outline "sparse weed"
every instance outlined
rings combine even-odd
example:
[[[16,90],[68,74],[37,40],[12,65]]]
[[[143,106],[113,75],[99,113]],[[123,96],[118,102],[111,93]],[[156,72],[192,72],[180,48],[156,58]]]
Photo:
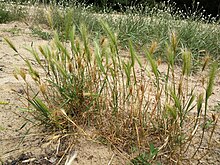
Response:
[[[212,110],[212,111],[217,112],[219,113],[220,111],[220,103],[218,102],[216,106],[215,104],[215,106]]]
[[[151,144],[150,145],[150,149],[149,153],[143,152],[145,153],[142,153],[138,156],[131,160],[131,163],[134,165],[150,165],[154,162],[152,162],[154,158],[158,153],[158,149],[153,146],[155,145]],[[160,163],[157,163],[157,165],[160,165]]]
[[[8,32],[13,34],[14,35],[19,35],[21,31],[21,29],[15,27],[5,30],[4,31],[4,32]]]
[[[32,32],[32,34],[41,38],[45,40],[47,40],[52,39],[52,35],[48,32],[46,32],[39,28],[33,28],[35,27],[31,28]]]

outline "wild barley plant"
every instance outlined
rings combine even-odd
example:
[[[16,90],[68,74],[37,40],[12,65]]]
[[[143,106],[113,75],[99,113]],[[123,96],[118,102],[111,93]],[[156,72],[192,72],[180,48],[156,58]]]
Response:
[[[178,48],[179,40],[175,32],[171,33],[170,39],[165,49],[167,70],[162,73],[159,68],[160,62],[154,59],[154,54],[158,46],[156,42],[152,42],[151,47],[145,50],[145,57],[140,57],[134,48],[132,41],[129,41],[129,58],[125,58],[120,55],[120,49],[117,37],[106,23],[101,20],[100,24],[106,35],[99,39],[90,40],[86,26],[82,24],[79,29],[80,35],[76,35],[76,27],[68,28],[69,41],[65,42],[61,42],[56,32],[54,38],[50,46],[39,46],[37,50],[34,48],[27,49],[33,56],[38,66],[34,66],[26,59],[20,55],[25,62],[28,69],[28,73],[34,81],[34,83],[28,82],[26,74],[22,69],[16,71],[15,77],[18,79],[20,75],[27,85],[26,90],[27,108],[32,115],[39,121],[47,126],[63,130],[72,131],[76,128],[82,133],[87,134],[83,131],[84,126],[91,126],[99,132],[99,136],[103,138],[115,147],[132,155],[132,149],[136,148],[137,153],[147,152],[153,143],[158,152],[148,160],[152,164],[156,157],[164,159],[173,162],[181,162],[196,134],[199,134],[198,128],[207,121],[208,107],[208,100],[212,93],[217,67],[213,64],[210,72],[205,99],[201,93],[197,93],[194,89],[189,86],[189,78],[191,74],[192,60],[192,54],[188,49],[182,49],[180,53]],[[176,73],[177,67],[175,63],[178,54],[182,54],[182,68],[180,72]],[[195,108],[197,112],[197,115],[190,124],[187,124],[189,117]],[[4,39],[14,51],[19,54],[18,51],[9,39]],[[201,143],[206,129],[202,130]],[[205,108],[202,107],[203,100],[205,100]],[[34,90],[33,86],[39,89]]]

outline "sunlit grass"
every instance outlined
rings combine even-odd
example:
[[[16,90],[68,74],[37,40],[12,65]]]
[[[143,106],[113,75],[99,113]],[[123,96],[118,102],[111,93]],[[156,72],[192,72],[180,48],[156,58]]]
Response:
[[[196,92],[189,84],[189,78],[192,73],[192,54],[189,50],[178,48],[177,40],[178,34],[171,33],[167,47],[163,52],[164,56],[168,57],[166,62],[167,70],[162,74],[159,70],[160,63],[155,59],[154,54],[158,46],[154,41],[150,47],[144,49],[145,56],[141,57],[134,47],[132,42],[129,40],[129,58],[125,58],[120,55],[119,44],[119,40],[108,24],[102,21],[99,23],[105,33],[101,39],[90,40],[87,27],[82,23],[78,28],[74,26],[69,29],[69,43],[65,42],[61,42],[56,32],[50,46],[40,46],[37,51],[35,48],[28,49],[33,56],[38,65],[33,66],[27,59],[23,58],[28,69],[28,74],[18,69],[15,75],[17,79],[21,77],[26,84],[26,98],[28,102],[26,107],[35,119],[50,128],[55,128],[61,130],[73,131],[75,128],[85,135],[84,126],[90,126],[96,129],[101,137],[116,147],[131,154],[132,148],[136,148],[138,153],[146,152],[151,147],[150,143],[157,148],[155,153],[152,157],[148,157],[150,162],[154,162],[162,158],[167,160],[172,159],[176,161],[181,161],[186,156],[191,159],[186,153],[196,134],[200,134],[199,127],[207,122],[208,101],[213,89],[214,80],[216,73],[216,66],[214,63],[208,77],[207,87],[205,87],[206,97],[201,94]],[[176,56],[181,54],[182,60],[182,71],[176,73]],[[19,53],[15,46],[9,39],[5,38],[5,40],[13,50]],[[27,80],[27,74],[33,78],[34,84]],[[203,142],[204,135],[207,130],[204,128],[202,132],[201,143]],[[192,111],[196,111],[197,105],[197,116],[193,117]],[[161,153],[166,152],[166,159]],[[191,151],[196,154],[197,149]],[[192,121],[188,124],[188,118]],[[78,29],[80,36],[76,32]],[[160,140],[155,140],[160,136]],[[37,86],[38,90],[34,90]],[[203,102],[205,108],[202,107]],[[200,148],[200,143],[197,148]]]

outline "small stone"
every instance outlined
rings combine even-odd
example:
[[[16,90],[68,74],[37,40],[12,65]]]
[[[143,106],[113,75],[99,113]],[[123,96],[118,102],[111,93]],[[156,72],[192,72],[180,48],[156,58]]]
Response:
[[[93,159],[93,155],[92,155],[87,158],[89,160]]]
[[[23,95],[25,93],[23,89],[18,89],[17,93],[18,91],[18,93]]]
[[[55,163],[56,162],[56,158],[55,157],[51,157],[49,160],[50,163]]]

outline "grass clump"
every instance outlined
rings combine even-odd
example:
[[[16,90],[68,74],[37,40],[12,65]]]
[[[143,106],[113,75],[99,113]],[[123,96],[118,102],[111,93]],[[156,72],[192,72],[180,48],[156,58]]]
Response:
[[[209,80],[205,89],[206,97],[201,93],[196,93],[196,84],[192,88],[189,84],[191,74],[192,60],[192,53],[184,48],[178,49],[177,34],[172,33],[163,54],[167,57],[166,66],[162,73],[160,70],[160,62],[153,57],[158,47],[157,42],[152,42],[151,46],[144,50],[144,57],[139,56],[135,49],[133,43],[129,41],[129,51],[128,58],[122,57],[118,39],[107,23],[100,21],[100,25],[105,33],[100,39],[96,39],[91,40],[86,26],[82,24],[78,27],[74,26],[68,29],[69,38],[69,42],[61,42],[56,32],[50,46],[40,46],[37,50],[34,48],[27,49],[33,56],[38,66],[34,65],[20,55],[26,63],[28,70],[28,74],[22,70],[17,70],[15,76],[18,80],[19,74],[26,84],[26,98],[28,102],[26,107],[35,119],[48,127],[58,130],[75,131],[77,128],[81,133],[86,134],[83,128],[90,127],[95,128],[98,133],[98,137],[111,144],[122,151],[127,152],[132,163],[137,164],[144,162],[154,163],[160,161],[167,163],[183,162],[193,158],[188,152],[195,153],[202,146],[204,136],[209,130],[202,126],[209,120],[215,120],[208,117],[208,101],[213,89],[215,74],[216,76],[216,65],[213,64],[209,76],[207,76]],[[182,55],[182,69],[177,72],[178,68],[176,65],[178,54]],[[6,42],[18,53],[17,48],[6,38]],[[193,144],[195,138],[201,139],[200,144]],[[27,74],[31,76],[33,82],[28,81]],[[191,144],[197,147],[190,147]],[[75,32],[78,31],[80,35]]]

